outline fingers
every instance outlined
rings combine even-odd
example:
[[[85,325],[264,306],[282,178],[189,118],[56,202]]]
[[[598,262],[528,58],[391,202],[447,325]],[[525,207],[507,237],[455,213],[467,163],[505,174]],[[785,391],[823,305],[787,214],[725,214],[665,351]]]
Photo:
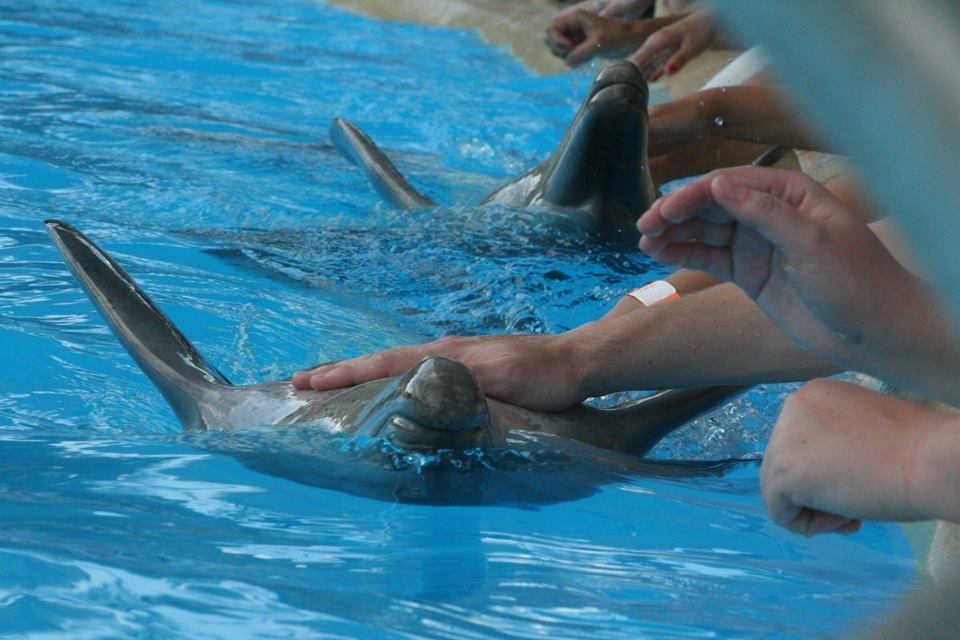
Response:
[[[657,80],[661,76],[664,65],[674,52],[673,48],[663,48],[659,49],[651,42],[653,36],[628,59],[638,67],[647,81],[651,82]]]
[[[295,388],[300,389],[329,390],[352,386],[372,380],[399,375],[403,373],[421,361],[429,353],[425,347],[402,347],[390,350],[322,366],[315,369],[294,374],[292,381]]]
[[[565,63],[571,67],[575,67],[588,61],[594,57],[598,52],[600,47],[599,39],[594,35],[587,37],[571,51],[565,58]]]
[[[630,61],[638,67],[648,81],[654,81],[662,75],[664,67],[668,60],[677,53],[681,42],[681,38],[672,27],[664,27],[649,36],[639,50],[630,57]]]
[[[774,473],[769,471],[770,467],[766,458],[761,471],[761,484],[763,488],[763,498],[771,519],[777,524],[794,533],[806,536],[810,536],[827,533],[836,533],[846,535],[858,532],[863,523],[858,519],[828,512],[798,504],[778,481]]]
[[[683,267],[705,272],[714,277],[724,280],[733,280],[733,255],[728,247],[712,247],[696,242],[672,242],[668,239],[645,236],[641,238],[639,246],[642,251],[661,264],[674,267]]]
[[[783,525],[792,532],[807,536],[829,533],[837,533],[846,535],[854,533],[859,530],[862,524],[861,520],[804,507],[799,510],[797,517],[789,523]]]
[[[601,45],[601,27],[596,16],[582,11],[578,11],[566,17],[563,23],[562,28],[568,45],[566,48],[567,52],[564,58],[566,64],[572,67],[577,66],[591,59],[599,52]]]
[[[552,52],[555,56],[563,58],[568,65],[574,66],[591,58],[596,52],[599,42],[594,16],[581,10],[566,14],[560,14],[550,21],[547,28],[546,41]]]
[[[764,191],[746,187],[732,176],[727,174],[720,174],[710,182],[710,191],[715,201],[732,219],[751,227],[773,244],[789,253],[791,248],[805,246],[816,229],[797,208],[779,198]]]
[[[547,27],[546,32],[545,41],[551,52],[555,57],[565,58],[573,47],[575,45],[567,33],[565,17],[561,15],[551,20]]]
[[[734,218],[727,212],[717,205],[711,192],[711,181],[707,179],[700,179],[667,196],[660,198],[651,205],[650,209],[641,216],[637,222],[638,231],[645,236],[659,237],[668,230],[698,218],[715,225],[732,222]],[[689,236],[682,239],[691,239]]]
[[[664,70],[668,75],[672,75],[676,73],[693,57],[699,53],[693,50],[685,44],[664,63]]]
[[[717,247],[728,231],[716,226],[731,223],[742,223],[754,229],[771,243],[781,247],[799,246],[813,241],[817,230],[790,200],[802,204],[805,199],[822,197],[822,187],[796,173],[765,168],[744,167],[714,172],[657,201],[636,223],[641,234],[659,238],[669,229],[677,228],[676,235],[664,236],[676,240],[700,240]],[[707,224],[697,227],[685,224],[694,219],[702,219]],[[698,227],[703,232],[699,237],[693,233]]]

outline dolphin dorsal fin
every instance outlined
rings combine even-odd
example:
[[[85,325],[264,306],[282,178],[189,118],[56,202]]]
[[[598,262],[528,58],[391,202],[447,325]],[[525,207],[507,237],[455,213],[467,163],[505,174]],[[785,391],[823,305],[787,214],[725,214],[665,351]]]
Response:
[[[329,134],[334,147],[349,161],[364,171],[379,194],[392,205],[398,208],[409,209],[435,206],[434,202],[415,189],[399,171],[388,157],[372,140],[369,136],[353,123],[341,118],[335,118],[331,124]]]
[[[204,428],[200,407],[204,396],[209,390],[232,384],[208,362],[134,281],[112,258],[73,226],[56,220],[46,220],[45,225],[67,264],[126,349],[164,395],[186,428]]]

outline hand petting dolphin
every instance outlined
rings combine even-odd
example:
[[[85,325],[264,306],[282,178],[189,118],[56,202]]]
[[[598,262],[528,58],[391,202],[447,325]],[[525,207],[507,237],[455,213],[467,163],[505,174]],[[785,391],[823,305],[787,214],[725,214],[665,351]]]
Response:
[[[541,432],[585,442],[598,447],[641,454],[678,426],[741,391],[742,386],[662,391],[623,409],[603,410],[581,405],[559,413],[536,412],[486,398],[466,366],[446,358],[428,358],[397,378],[380,380],[333,392],[298,391],[287,380],[235,387],[208,362],[113,259],[74,227],[52,219],[45,223],[62,256],[124,346],[165,397],[186,429],[217,429],[229,431],[268,426],[318,426],[333,434],[355,434],[388,439],[403,449],[463,449],[503,447],[507,429]]]
[[[647,150],[647,109],[649,94],[647,85],[638,69],[629,61],[616,61],[602,70],[555,153],[537,168],[498,189],[481,203],[518,208],[546,204],[565,209],[565,216],[584,219],[576,221],[591,231],[603,231],[627,242],[635,242],[638,237],[634,223],[658,196],[651,178]],[[382,151],[359,127],[339,117],[331,123],[330,134],[333,144],[346,158],[366,172],[374,187],[391,204],[401,209],[435,206],[432,200],[415,190]]]

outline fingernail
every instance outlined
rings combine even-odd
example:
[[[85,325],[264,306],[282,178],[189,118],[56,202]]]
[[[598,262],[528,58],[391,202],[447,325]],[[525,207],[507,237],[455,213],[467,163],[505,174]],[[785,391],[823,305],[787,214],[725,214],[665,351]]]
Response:
[[[673,63],[672,63],[666,66],[666,72],[671,75],[677,72],[679,69],[677,65]]]

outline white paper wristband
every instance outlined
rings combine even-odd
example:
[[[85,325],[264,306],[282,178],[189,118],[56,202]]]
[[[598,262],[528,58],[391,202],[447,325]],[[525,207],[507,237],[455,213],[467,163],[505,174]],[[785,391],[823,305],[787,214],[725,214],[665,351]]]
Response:
[[[675,287],[665,280],[658,280],[636,289],[627,294],[646,306],[652,306],[661,302],[679,298],[680,296]]]

